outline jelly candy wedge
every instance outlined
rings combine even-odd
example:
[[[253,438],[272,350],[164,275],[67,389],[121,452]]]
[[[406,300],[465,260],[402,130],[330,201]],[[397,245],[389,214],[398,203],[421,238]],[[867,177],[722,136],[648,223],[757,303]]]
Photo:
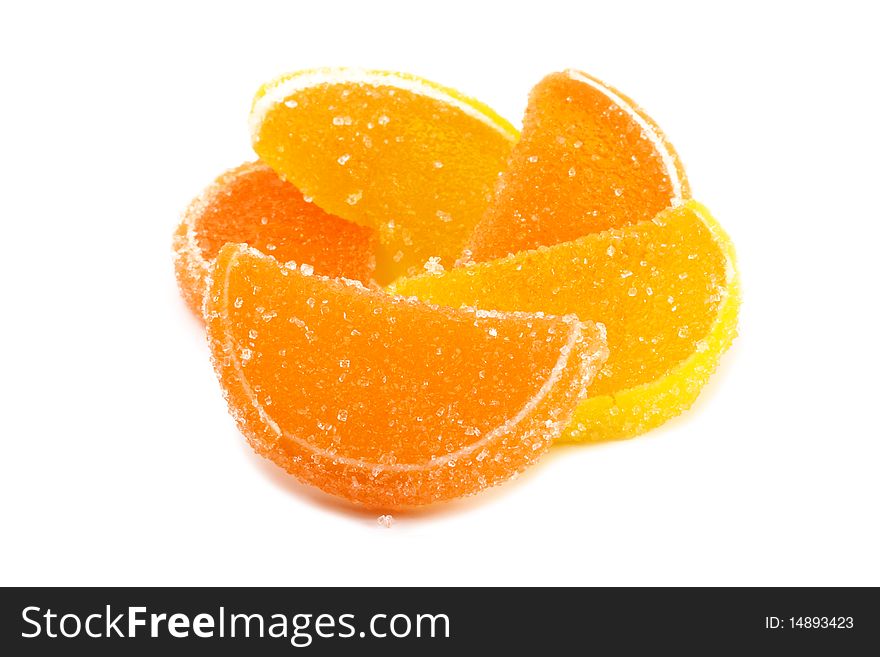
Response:
[[[596,79],[581,72],[570,71],[548,75],[532,90],[525,115],[521,139],[512,152],[508,168],[500,178],[493,202],[476,228],[465,254],[465,260],[484,261],[529,249],[573,240],[586,234],[650,219],[662,210],[690,196],[683,168],[674,150],[655,123],[627,97]]]
[[[591,379],[608,355],[602,327],[570,317],[443,308],[365,288],[357,282],[317,276],[306,266],[285,265],[247,246],[228,244],[220,251],[206,300],[207,328],[214,364],[232,415],[254,449],[304,482],[359,504],[388,509],[421,505],[474,493],[507,479],[536,461],[563,429]]]
[[[458,257],[476,222],[480,220],[518,132],[489,108],[453,90],[410,75],[350,69],[320,69],[288,74],[262,87],[254,100],[250,121],[254,149],[264,161],[329,212],[379,231],[381,244],[375,278],[384,284],[401,274],[419,272],[430,257],[449,267]]]
[[[369,283],[375,264],[376,234],[372,229],[354,224],[329,214],[305,200],[296,188],[280,179],[271,168],[259,162],[244,164],[223,174],[190,204],[174,234],[173,245],[176,275],[182,295],[192,310],[200,317],[208,273],[220,249],[226,242],[247,243],[282,261],[292,260],[311,264],[317,272],[330,276],[341,276]]]
[[[579,315],[605,323],[610,355],[564,434],[563,439],[597,441],[635,436],[659,425],[689,407],[735,336],[740,294],[733,247],[723,230],[702,205],[690,200],[683,205],[663,211],[652,220],[584,236],[579,239],[441,273],[400,280],[392,288],[396,293],[416,296],[431,303]]]

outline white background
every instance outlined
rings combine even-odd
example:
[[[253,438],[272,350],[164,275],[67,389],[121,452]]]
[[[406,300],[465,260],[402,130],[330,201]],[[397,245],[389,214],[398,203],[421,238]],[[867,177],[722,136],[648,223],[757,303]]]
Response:
[[[147,3],[136,9],[126,3],[6,3],[0,11],[0,218],[2,222],[0,518],[0,584],[252,584],[257,585],[426,584],[880,584],[877,269],[880,210],[876,23],[863,3],[738,3],[723,11],[709,3],[537,2],[530,4],[334,2],[305,3]],[[740,336],[692,412],[643,438],[604,446],[559,448],[519,480],[469,500],[397,518],[392,528],[302,486],[251,453],[227,414],[209,362],[202,329],[178,299],[169,242],[180,211],[216,174],[251,157],[246,119],[253,93],[262,82],[286,71],[329,64],[409,70],[476,95],[518,125],[530,86],[550,71],[576,66],[600,77],[637,99],[665,129],[687,165],[694,195],[710,207],[735,239],[744,288]]]

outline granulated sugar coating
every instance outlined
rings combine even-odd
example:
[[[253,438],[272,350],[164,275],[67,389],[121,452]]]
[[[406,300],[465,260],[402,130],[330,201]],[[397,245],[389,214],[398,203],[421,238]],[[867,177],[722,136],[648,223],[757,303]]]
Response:
[[[454,263],[487,205],[496,181],[517,137],[517,131],[488,107],[453,90],[410,75],[350,69],[320,69],[286,75],[263,86],[255,98],[251,116],[252,146],[263,160],[329,212],[379,231],[380,237],[376,279],[385,284],[400,275],[418,273],[432,256],[446,268]]]
[[[355,282],[322,277],[292,263],[283,264],[245,245],[228,244],[220,250],[206,303],[208,335],[215,367],[233,416],[255,450],[304,481],[328,492],[374,508],[390,509],[431,503],[477,492],[509,478],[537,460],[563,430],[585,389],[608,356],[603,327],[576,318],[439,307],[369,289]]]
[[[296,188],[280,179],[271,168],[259,162],[244,164],[223,174],[198,197],[192,203],[184,214],[173,241],[177,279],[183,297],[195,313],[201,316],[206,280],[219,250],[227,242],[246,243],[282,261],[294,260],[311,264],[316,272],[330,276],[341,276],[369,283],[375,264],[376,232],[328,214],[312,203],[307,202]]]
[[[652,220],[585,236],[579,239],[441,273],[399,280],[391,289],[398,294],[415,295],[426,301],[457,307],[462,305],[509,310],[541,311],[589,318],[606,324],[610,357],[589,390],[589,398],[582,402],[563,438],[570,440],[605,440],[633,436],[656,426],[689,407],[735,336],[739,298],[733,246],[720,226],[699,203],[690,201],[661,213]]]
[[[720,225],[692,198],[682,165],[658,126],[626,96],[587,74],[572,70],[549,75],[531,91],[522,135],[483,104],[437,84],[407,74],[351,69],[314,69],[283,76],[260,88],[250,114],[251,141],[261,160],[225,174],[190,206],[174,238],[178,280],[189,305],[198,310],[202,301],[214,365],[232,415],[254,449],[309,485],[381,512],[376,522],[387,529],[393,520],[387,511],[468,496],[512,477],[537,460],[554,441],[602,441],[636,436],[689,408],[735,337],[740,296],[733,247]]]
[[[627,97],[591,76],[575,71],[547,75],[531,92],[521,138],[496,189],[494,199],[470,240],[464,258],[480,262],[528,249],[570,241],[586,234],[650,219],[662,210],[687,198],[689,191],[683,168],[675,152],[655,123]]]

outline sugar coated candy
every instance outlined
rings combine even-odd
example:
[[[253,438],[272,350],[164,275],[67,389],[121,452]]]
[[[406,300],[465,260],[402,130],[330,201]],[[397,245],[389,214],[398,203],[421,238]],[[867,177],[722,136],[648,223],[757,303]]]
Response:
[[[376,232],[328,214],[312,203],[306,201],[299,190],[279,178],[271,168],[259,162],[250,162],[242,165],[223,174],[194,200],[184,214],[174,235],[173,247],[178,284],[185,301],[197,315],[201,316],[206,282],[219,249],[227,242],[246,243],[282,261],[292,260],[311,264],[317,272],[331,276],[343,276],[367,283],[371,278],[375,263]]]
[[[661,211],[690,197],[687,180],[678,156],[655,122],[629,98],[593,77],[578,71],[571,70],[548,75],[532,89],[524,119],[522,135],[499,182],[493,200],[473,233],[464,258],[482,262],[527,249],[573,240],[586,234],[650,219]]]
[[[495,182],[518,135],[514,128],[485,105],[454,90],[411,75],[354,69],[319,69],[287,74],[263,86],[256,95],[251,114],[252,143],[257,154],[286,180],[290,181],[328,212],[378,230],[380,241],[376,277],[383,284],[402,274],[419,272],[431,256],[447,267],[453,264],[485,210]]]
[[[508,479],[538,459],[568,423],[587,386],[608,356],[603,327],[571,317],[441,307],[367,288],[356,282],[320,276],[291,263],[285,265],[245,245],[228,244],[220,250],[206,301],[207,328],[214,364],[231,412],[253,448],[301,480],[327,492],[370,507],[388,509],[422,505],[474,493]]]
[[[231,414],[253,449],[308,485],[381,512],[378,525],[392,527],[391,511],[467,496],[511,478],[538,460],[555,441],[602,441],[636,436],[679,414],[692,404],[736,336],[740,294],[734,249],[729,237],[704,206],[693,200],[680,158],[655,122],[626,95],[584,72],[569,70],[548,75],[531,90],[521,134],[487,106],[452,89],[403,73],[338,68],[305,70],[279,77],[258,90],[250,114],[251,142],[260,159],[224,174],[190,205],[174,237],[176,273],[183,296],[205,319],[214,367]]]
[[[452,270],[397,281],[392,289],[395,293],[413,295],[430,302],[456,307],[460,305],[561,314],[575,314],[602,322],[606,326],[610,355],[563,435],[563,440],[596,441],[635,436],[661,424],[690,406],[735,336],[739,303],[739,287],[733,247],[725,232],[702,205],[690,200],[680,207],[667,209],[650,220],[591,234],[574,240]]]

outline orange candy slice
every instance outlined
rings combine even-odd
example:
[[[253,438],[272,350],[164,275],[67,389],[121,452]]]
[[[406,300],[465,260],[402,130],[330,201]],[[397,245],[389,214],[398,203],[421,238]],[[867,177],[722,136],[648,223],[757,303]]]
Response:
[[[648,221],[588,235],[579,239],[433,275],[399,280],[391,289],[398,294],[415,295],[425,301],[457,307],[463,305],[504,310],[524,310],[589,317],[606,324],[610,358],[589,389],[589,398],[581,403],[562,439],[600,441],[634,436],[662,423],[690,406],[736,334],[739,294],[733,247],[724,231],[703,206],[692,200],[679,207],[669,209]]]
[[[308,266],[280,265],[277,261],[243,245],[227,245],[220,251],[206,303],[207,328],[215,367],[233,416],[255,450],[303,481],[355,502],[379,508],[408,507],[471,494],[505,480],[537,460],[564,428],[587,385],[607,356],[603,328],[569,317],[443,308],[365,288],[356,282],[313,275]]]
[[[271,168],[259,162],[244,164],[223,174],[193,201],[184,214],[173,240],[176,273],[180,290],[190,308],[200,316],[208,274],[221,247],[228,242],[247,243],[275,257],[281,262],[292,260],[311,264],[317,272],[330,276],[341,276],[368,282],[374,269],[376,240],[374,231],[328,214],[312,203],[307,202],[296,188],[280,179]]]
[[[457,259],[467,239],[486,208],[499,173],[503,169],[518,132],[486,106],[457,92],[412,75],[350,69],[320,69],[288,74],[261,87],[254,101],[251,119],[253,147],[260,157],[327,211],[379,231],[380,243],[376,279],[385,284],[403,273],[419,273],[431,257],[448,267]]]
[[[679,203],[690,195],[682,166],[675,152],[655,123],[626,96],[587,74],[571,70],[546,76],[531,92],[521,137],[499,182],[493,202],[476,228],[464,257],[480,262],[543,245],[547,246],[576,239],[586,234],[650,219],[663,209]]]

